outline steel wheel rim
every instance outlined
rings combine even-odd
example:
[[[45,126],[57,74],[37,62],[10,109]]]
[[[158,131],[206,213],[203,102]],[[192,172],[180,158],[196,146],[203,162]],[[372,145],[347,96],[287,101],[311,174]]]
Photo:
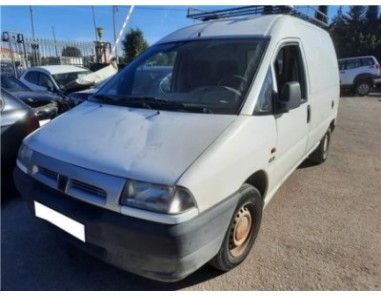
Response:
[[[329,139],[328,141],[328,136],[327,134],[324,138],[323,147],[323,158],[326,159],[327,157],[328,151],[328,147]]]
[[[232,225],[230,229],[229,244],[229,248],[230,254],[234,257],[239,257],[244,253],[253,233],[252,228],[253,230],[253,216],[247,205],[243,205],[237,212]]]
[[[359,93],[363,95],[369,92],[370,88],[368,84],[367,83],[362,83],[364,84],[360,84],[358,87],[358,89]]]

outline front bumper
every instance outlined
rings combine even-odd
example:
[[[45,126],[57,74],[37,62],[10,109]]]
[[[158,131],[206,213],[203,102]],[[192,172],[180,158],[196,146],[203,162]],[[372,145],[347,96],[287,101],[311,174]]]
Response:
[[[168,225],[127,216],[96,206],[83,202],[43,185],[17,168],[14,172],[15,185],[34,212],[34,200],[84,225],[85,229],[85,243],[54,226],[70,242],[100,259],[123,269],[142,276],[161,281],[172,282],[180,280],[196,270],[210,260],[218,251],[220,247],[237,203],[240,197],[239,193],[234,194],[213,208],[188,221],[175,225]]]

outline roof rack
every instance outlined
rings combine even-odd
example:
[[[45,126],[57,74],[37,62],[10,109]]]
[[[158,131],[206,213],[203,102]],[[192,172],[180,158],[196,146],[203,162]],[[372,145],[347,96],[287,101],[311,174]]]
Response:
[[[286,14],[294,16],[312,23],[320,27],[327,28],[328,26],[328,16],[319,10],[311,6],[260,6],[254,5],[256,6],[247,6],[211,11],[204,11],[194,8],[188,8],[187,18],[204,21],[214,20],[240,16],[253,15],[283,14]]]

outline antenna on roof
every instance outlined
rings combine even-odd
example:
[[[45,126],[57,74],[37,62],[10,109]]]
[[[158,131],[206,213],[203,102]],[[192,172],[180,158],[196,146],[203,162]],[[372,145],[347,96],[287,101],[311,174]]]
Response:
[[[203,21],[215,20],[220,19],[224,19],[232,17],[236,17],[252,15],[286,14],[294,16],[307,21],[321,27],[327,28],[328,16],[320,10],[317,9],[311,6],[294,6],[288,5],[280,6],[282,5],[274,6],[247,6],[211,11],[204,11],[194,8],[188,8],[187,16],[188,18]]]

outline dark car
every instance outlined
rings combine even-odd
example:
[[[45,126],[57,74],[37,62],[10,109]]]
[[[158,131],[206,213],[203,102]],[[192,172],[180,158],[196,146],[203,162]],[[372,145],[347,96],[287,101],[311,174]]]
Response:
[[[39,122],[32,109],[17,98],[5,90],[1,88],[0,97],[0,102],[1,114],[0,118],[1,126],[1,175],[2,189],[9,186],[11,182],[11,173],[16,163],[16,159],[18,151],[24,137],[33,131],[39,128]]]
[[[1,87],[20,99],[26,104],[33,108],[35,114],[41,122],[45,122],[50,120],[69,109],[70,105],[66,99],[59,96],[55,94],[44,91],[33,91],[27,86],[15,77],[2,73],[0,76],[1,83]]]

